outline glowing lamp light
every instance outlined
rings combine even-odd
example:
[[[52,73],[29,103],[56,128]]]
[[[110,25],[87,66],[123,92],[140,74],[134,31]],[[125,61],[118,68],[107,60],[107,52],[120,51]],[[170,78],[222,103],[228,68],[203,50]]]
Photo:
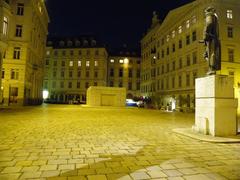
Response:
[[[2,91],[4,89],[2,85],[1,88]]]
[[[128,64],[129,63],[129,59],[127,58],[124,59],[124,64]]]
[[[48,98],[49,92],[46,90],[44,90],[43,93],[43,99],[46,100]]]

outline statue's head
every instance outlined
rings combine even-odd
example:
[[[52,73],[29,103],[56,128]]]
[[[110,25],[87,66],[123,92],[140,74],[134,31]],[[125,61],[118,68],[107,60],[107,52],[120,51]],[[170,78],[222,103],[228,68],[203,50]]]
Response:
[[[205,14],[206,16],[209,15],[215,14],[216,12],[215,8],[211,7],[207,7],[205,10]]]

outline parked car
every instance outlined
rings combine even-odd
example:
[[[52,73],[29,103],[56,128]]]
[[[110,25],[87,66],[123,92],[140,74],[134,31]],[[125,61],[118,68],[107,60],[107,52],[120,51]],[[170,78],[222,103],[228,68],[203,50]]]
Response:
[[[136,102],[131,99],[126,99],[126,106],[137,107],[138,107],[137,102]]]

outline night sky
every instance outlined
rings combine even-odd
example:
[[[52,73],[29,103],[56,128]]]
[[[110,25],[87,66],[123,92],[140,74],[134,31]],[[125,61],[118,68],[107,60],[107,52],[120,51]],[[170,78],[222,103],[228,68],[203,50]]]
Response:
[[[90,33],[95,34],[106,43],[109,47],[119,47],[125,44],[133,48],[139,47],[139,44],[144,32],[149,28],[151,21],[153,11],[157,11],[159,15],[160,19],[164,19],[168,12],[170,10],[193,1],[194,0],[46,0],[50,18],[49,33],[50,36],[77,36]]]

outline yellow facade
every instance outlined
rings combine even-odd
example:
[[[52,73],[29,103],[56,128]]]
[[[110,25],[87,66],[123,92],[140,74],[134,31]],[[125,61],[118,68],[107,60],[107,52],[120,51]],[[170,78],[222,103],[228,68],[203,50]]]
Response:
[[[15,104],[20,105],[41,104],[42,100],[42,93],[43,71],[43,63],[45,56],[46,39],[48,31],[48,24],[49,20],[48,13],[45,6],[45,2],[42,0],[35,0],[13,1],[9,0],[9,6],[11,10],[11,20],[8,25],[9,26],[8,33],[7,47],[4,53],[3,65],[2,69],[3,105],[10,105]]]
[[[145,96],[150,96],[159,101],[158,103],[163,106],[169,106],[173,109],[186,110],[193,110],[195,106],[195,78],[207,76],[208,66],[203,57],[205,49],[204,45],[198,42],[203,38],[203,31],[205,23],[204,10],[210,6],[214,7],[219,18],[220,38],[222,49],[222,70],[216,73],[231,76],[234,78],[234,86],[236,98],[240,97],[240,40],[240,13],[239,15],[240,4],[240,0],[197,0],[193,2],[173,10],[169,12],[167,16],[161,24],[159,23],[150,29],[141,42],[142,48],[142,62],[141,93]]]
[[[75,101],[86,102],[86,92],[89,86],[107,86],[107,60],[108,54],[105,47],[93,38],[88,36],[89,37],[71,38],[55,38],[48,41],[48,45],[46,53],[46,57],[44,71],[44,91],[49,93],[48,98],[51,102],[64,103],[70,103]]]
[[[122,52],[118,54],[110,56],[108,60],[108,86],[111,87],[125,87],[127,92],[127,98],[131,99],[134,97],[139,97],[140,95],[140,79],[141,67],[140,62],[141,64],[141,59],[136,52],[126,52],[124,53]]]
[[[11,14],[10,10],[11,10],[9,2],[4,0],[0,0],[0,104],[2,104],[3,98],[3,93],[2,78],[2,67],[4,54],[6,50],[8,42],[9,30],[9,22],[11,18]]]

